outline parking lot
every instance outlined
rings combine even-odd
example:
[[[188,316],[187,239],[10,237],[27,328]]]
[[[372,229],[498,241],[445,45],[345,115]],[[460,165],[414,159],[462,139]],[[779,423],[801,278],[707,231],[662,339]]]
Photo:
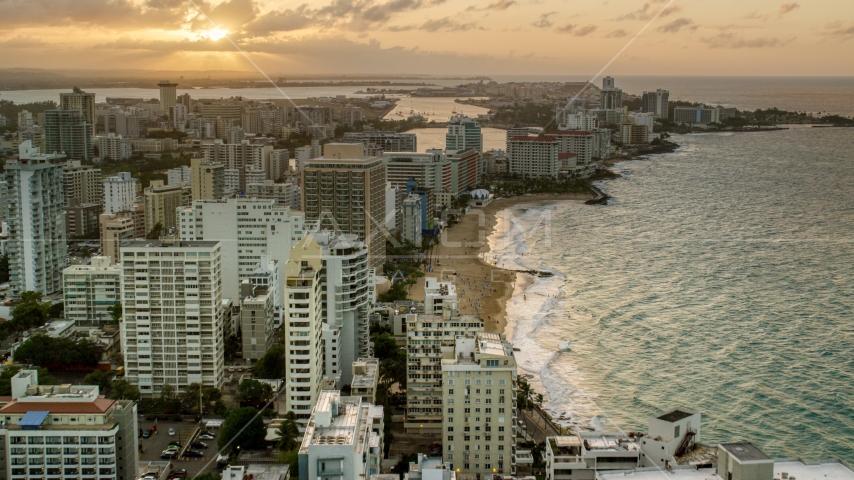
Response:
[[[182,445],[187,442],[188,436],[192,434],[197,424],[189,422],[170,422],[160,421],[156,424],[157,432],[149,438],[139,438],[140,445],[144,448],[139,463],[140,467],[145,467],[150,461],[164,461],[159,457],[171,441],[179,441]],[[216,467],[215,459],[217,455],[216,439],[211,441],[204,441],[209,447],[205,449],[194,449],[205,453],[204,458],[175,459],[171,460],[173,469],[186,469],[190,478],[205,471],[214,471]],[[139,428],[146,430],[156,423],[140,420]],[[167,434],[170,428],[175,429],[176,435],[171,437]],[[203,468],[210,462],[208,468]]]

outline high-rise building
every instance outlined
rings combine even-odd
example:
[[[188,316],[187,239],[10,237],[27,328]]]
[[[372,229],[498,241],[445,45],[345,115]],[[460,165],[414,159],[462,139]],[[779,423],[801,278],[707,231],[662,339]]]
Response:
[[[506,139],[505,150],[508,156],[509,156],[511,149],[510,140],[515,137],[527,136],[531,133],[527,127],[512,127],[507,129],[506,134]]]
[[[192,171],[190,166],[182,165],[182,166],[167,170],[167,185],[177,185],[182,183],[186,185],[193,185]]]
[[[360,157],[350,156],[344,147],[329,148],[329,143],[325,147],[325,156],[311,159],[302,172],[302,204],[305,214],[305,220],[313,229],[334,230],[344,233],[353,233],[368,246],[371,267],[381,269],[385,262],[385,249],[386,237],[384,229],[385,207],[385,165],[380,157]],[[361,145],[355,144],[361,152]]]
[[[611,146],[612,130],[605,128],[598,128],[591,131],[593,135],[593,148],[592,159],[606,159],[611,157]]]
[[[171,385],[180,393],[189,384],[196,383],[219,388],[224,376],[223,300],[221,263],[222,251],[219,241],[181,241],[166,239],[162,240],[136,240],[124,244],[121,250],[123,319],[121,323],[122,350],[125,354],[126,379],[138,387],[143,396],[157,396],[165,385]]]
[[[451,118],[448,125],[448,131],[446,135],[446,150],[458,150],[473,149],[483,153],[483,137],[480,125],[469,117],[458,115]]]
[[[0,474],[5,478],[28,480],[47,478],[67,480],[81,478],[105,480],[135,480],[139,476],[137,405],[133,400],[114,400],[103,397],[97,385],[38,385],[38,370],[20,370],[11,379],[11,400],[0,409],[0,415],[5,420],[0,426],[0,457],[3,461]]]
[[[289,207],[276,204],[275,200],[262,200],[247,198],[230,198],[226,200],[209,200],[193,202],[191,206],[180,209],[178,216],[180,238],[185,241],[204,240],[220,241],[222,250],[223,294],[226,298],[239,299],[239,285],[242,280],[251,276],[264,257],[269,257],[278,262],[279,268],[283,268],[289,257],[291,249],[303,236],[304,218],[301,212],[292,212]],[[279,271],[278,278],[283,276]]]
[[[225,165],[226,169],[230,169],[237,170],[239,175],[239,191],[245,191],[246,187],[246,181],[245,177],[246,167],[250,166],[258,170],[263,171],[267,159],[271,154],[273,150],[273,145],[251,144],[249,141],[245,140],[235,144],[225,144],[217,142],[211,144],[203,145],[202,150],[206,161]]]
[[[82,203],[76,199],[71,199],[65,208],[66,216],[66,233],[68,237],[81,237],[86,236],[87,240],[97,238],[99,227],[99,216],[103,210],[103,203]]]
[[[444,410],[442,415],[443,457],[451,469],[464,473],[487,475],[498,473],[516,475],[515,434],[517,369],[512,344],[499,334],[480,332],[456,337],[453,350],[441,361],[443,401],[438,407]]]
[[[310,234],[298,242],[291,251],[290,257],[285,266],[285,312],[283,326],[283,339],[286,349],[285,358],[287,382],[286,389],[286,410],[294,412],[303,430],[307,424],[314,406],[320,393],[324,372],[323,316],[322,307],[324,295],[322,277],[322,248]]]
[[[405,316],[407,349],[407,405],[404,426],[409,433],[442,433],[443,402],[442,374],[439,367],[443,358],[453,353],[456,337],[483,331],[483,321],[478,315],[459,315],[458,310],[458,301],[454,284],[447,282],[439,282],[434,278],[427,280],[425,291],[436,290],[436,296],[441,296],[442,304],[440,309],[433,303],[433,314],[409,314]]]
[[[330,106],[290,106],[284,107],[284,120],[286,124],[291,126],[302,125],[310,126],[315,125],[325,125],[334,123],[334,109]]]
[[[162,226],[164,234],[168,229],[175,229],[178,225],[178,219],[176,211],[178,207],[186,206],[191,203],[191,190],[190,186],[172,185],[174,186],[164,185],[162,180],[153,180],[144,191],[145,225],[148,233],[158,224]]]
[[[117,265],[111,266],[111,258],[104,256],[96,256],[91,259],[91,265],[75,265],[67,267],[63,272],[63,288],[64,314],[66,319],[74,321],[76,326],[84,326],[97,327],[113,321],[110,312],[112,306],[120,302],[122,268]]]
[[[669,118],[669,91],[660,89],[653,92],[643,92],[642,101],[642,112],[653,114],[654,117],[666,119]]]
[[[314,153],[314,149],[310,146],[307,145],[302,147],[297,147],[295,150],[295,166],[297,172],[302,172],[304,168],[308,165],[309,160],[315,157]]]
[[[286,149],[275,149],[277,150],[272,150],[266,158],[263,169],[266,173],[266,179],[274,182],[278,181],[288,173],[290,169],[289,164],[289,151]]]
[[[58,108],[64,110],[75,110],[81,112],[83,119],[87,124],[89,128],[88,138],[93,139],[96,134],[96,122],[97,124],[95,93],[88,93],[83,91],[77,87],[74,87],[72,92],[61,92]]]
[[[258,105],[251,107],[243,114],[243,127],[247,133],[263,135],[279,135],[284,124],[284,111],[282,107],[271,103],[263,103]]]
[[[647,126],[643,124],[639,125],[628,123],[624,123],[620,125],[621,129],[621,140],[624,145],[637,145],[649,143],[649,131]]]
[[[33,127],[36,123],[36,119],[32,113],[25,109],[18,113],[17,121],[18,129],[21,130],[25,129],[27,127]]]
[[[481,172],[481,167],[479,163],[481,159],[481,153],[474,149],[466,149],[454,151],[446,151],[445,154],[451,164],[451,187],[450,191],[455,195],[459,195],[463,192],[478,184]],[[432,153],[436,151],[431,149],[427,153]]]
[[[131,240],[137,237],[134,222],[132,217],[128,215],[109,213],[102,213],[99,218],[101,252],[103,256],[109,258],[112,263],[116,263],[119,261],[120,247],[123,243]]]
[[[104,201],[104,209],[105,213],[116,213],[133,209],[137,196],[138,184],[138,180],[132,177],[131,172],[119,172],[115,176],[107,178],[103,180]]]
[[[615,87],[615,83],[613,77],[605,77],[603,80],[603,87],[600,93],[600,107],[605,110],[617,110],[622,108],[622,90]]]
[[[674,122],[680,123],[697,124],[702,124],[719,123],[720,119],[720,112],[717,108],[713,108],[702,105],[699,105],[695,107],[676,107],[674,110]]]
[[[402,215],[401,238],[405,241],[411,242],[412,244],[421,246],[422,240],[422,207],[421,196],[415,194],[411,194],[402,202]]]
[[[78,110],[46,110],[45,115],[45,123],[44,127],[46,152],[55,153],[64,153],[68,159],[83,160],[90,160],[95,156],[92,142],[91,127],[85,120],[82,112]]]
[[[168,111],[170,107],[174,107],[177,103],[177,88],[178,84],[172,83],[167,80],[163,80],[157,83],[160,93],[160,109]]]
[[[558,153],[574,153],[578,158],[578,163],[582,165],[587,165],[594,169],[596,167],[592,165],[593,157],[593,144],[594,134],[585,130],[554,130],[545,134],[547,135],[556,138],[560,145],[558,149]]]
[[[133,150],[131,141],[113,133],[108,134],[97,137],[97,142],[99,150],[99,156],[102,158],[109,158],[115,160],[123,160],[132,157]]]
[[[242,335],[242,350],[244,359],[257,362],[272,346],[276,336],[274,332],[274,290],[280,287],[275,284],[271,285],[257,284],[253,282],[254,278],[244,280],[241,284],[240,320]],[[278,271],[278,266],[273,263],[271,273]]]
[[[352,373],[349,367],[357,358],[370,356],[370,340],[368,306],[372,296],[371,287],[371,272],[369,266],[369,253],[364,243],[353,234],[342,234],[330,231],[318,231],[310,234],[322,248],[323,310],[322,315],[325,320],[324,331],[326,352],[325,377],[335,380],[339,386],[349,384]]]
[[[341,123],[350,126],[354,126],[358,123],[362,122],[363,118],[362,110],[358,108],[344,107],[341,112]]]
[[[224,195],[225,183],[225,165],[212,163],[203,159],[195,158],[191,159],[192,189],[192,197],[193,201],[204,200],[215,200],[222,199]]]
[[[512,153],[509,158],[509,173],[521,175],[525,178],[556,178],[560,175],[559,140],[552,136],[526,136],[512,138],[509,143]]]
[[[80,161],[73,160],[66,162],[62,172],[63,182],[64,205],[68,207],[72,200],[77,200],[80,204],[103,203],[104,195],[104,187],[101,174],[101,169],[88,165],[82,165]]]
[[[288,183],[275,183],[271,180],[267,180],[262,183],[251,183],[247,185],[246,197],[269,200],[275,200],[276,204],[288,206],[293,210],[301,210],[300,201],[300,190],[298,186]]]
[[[452,164],[441,149],[433,149],[425,153],[399,152],[387,152],[382,155],[385,163],[387,180],[394,187],[406,187],[407,181],[411,179],[415,180],[419,186],[432,189],[437,192],[451,191],[452,185]]]
[[[417,139],[415,134],[409,133],[400,133],[388,131],[364,131],[362,132],[348,132],[344,134],[343,142],[352,143],[362,143],[364,150],[363,156],[374,156],[381,155],[385,152],[417,152]]]
[[[338,480],[366,480],[381,472],[381,463],[383,455],[383,407],[362,402],[360,396],[342,396],[339,390],[328,390],[321,393],[314,408],[298,452],[299,480],[304,480],[334,478]]]
[[[66,262],[66,240],[65,213],[63,208],[62,177],[65,156],[60,154],[40,154],[38,148],[33,148],[28,140],[19,147],[19,160],[7,160],[5,167],[7,220],[9,235],[6,252],[10,259],[10,288],[13,296],[25,291],[33,291],[49,294],[62,291],[62,271]]]

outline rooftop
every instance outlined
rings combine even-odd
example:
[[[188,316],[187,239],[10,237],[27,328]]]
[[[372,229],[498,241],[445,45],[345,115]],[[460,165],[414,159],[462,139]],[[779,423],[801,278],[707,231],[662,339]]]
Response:
[[[558,140],[551,136],[516,136],[511,138],[511,141],[518,141],[539,142],[553,142]]]
[[[736,458],[741,462],[746,462],[762,460],[770,460],[770,457],[757,447],[749,442],[739,442],[735,443],[725,443],[720,445],[720,447],[727,451],[731,456]]]
[[[660,415],[655,418],[668,422],[675,422],[691,416],[695,414],[685,411],[676,409],[666,413]]]
[[[785,472],[790,479],[805,480],[854,480],[854,470],[842,463],[834,461],[826,462],[804,463],[800,460],[786,459],[774,460],[773,478],[782,479]],[[671,473],[655,468],[644,468],[633,471],[615,471],[598,473],[596,478],[602,480],[664,480],[668,479],[685,480],[721,480],[714,469],[697,469],[692,466],[674,468]]]
[[[379,361],[375,358],[360,358],[353,363],[353,376],[351,384],[351,388],[365,388],[374,387],[377,381]]]
[[[219,243],[218,241],[179,241],[157,240],[143,240],[132,240],[122,244],[122,248],[215,248]]]
[[[592,132],[581,130],[555,130],[547,133],[549,135],[590,135]]]

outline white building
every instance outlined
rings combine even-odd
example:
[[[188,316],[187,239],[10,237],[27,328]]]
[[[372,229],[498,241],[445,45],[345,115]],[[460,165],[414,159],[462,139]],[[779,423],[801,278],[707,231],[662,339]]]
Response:
[[[63,271],[63,288],[64,314],[66,319],[74,321],[76,326],[99,326],[112,321],[110,310],[112,306],[121,301],[120,295],[121,287],[121,267],[117,265],[111,266],[111,257],[101,256],[94,256],[89,265],[76,265],[70,266]]]
[[[677,123],[698,124],[712,124],[720,122],[720,109],[699,105],[696,107],[676,107],[674,110],[674,117],[673,121]]]
[[[192,170],[190,166],[182,165],[182,166],[167,170],[167,185],[177,185],[179,184],[192,185]]]
[[[116,176],[107,178],[103,180],[104,188],[104,213],[114,213],[132,210],[137,197],[138,185],[137,179],[133,178],[130,172],[119,172]]]
[[[405,188],[409,179],[414,179],[420,187],[433,189],[435,192],[450,191],[452,186],[452,167],[451,162],[441,149],[432,149],[425,153],[401,152],[384,152],[383,157],[386,167],[386,179],[395,187]]]
[[[635,125],[643,125],[647,127],[649,132],[653,132],[655,116],[651,113],[647,113],[633,112],[628,115],[629,122]]]
[[[277,204],[287,206],[294,210],[301,210],[301,200],[300,187],[290,183],[275,183],[271,180],[265,180],[264,182],[247,184],[246,197],[268,200],[274,200]]]
[[[217,241],[184,241],[168,240],[137,240],[126,243],[121,250],[123,319],[121,323],[122,350],[125,354],[126,379],[138,387],[143,396],[157,396],[165,385],[172,385],[179,393],[192,382],[220,388],[224,375],[223,363],[224,359],[222,262],[223,250]]]
[[[553,136],[521,136],[511,138],[507,148],[510,152],[509,163],[509,170],[511,174],[517,174],[527,178],[557,178],[559,174],[561,165],[558,157],[559,149],[559,141]]]
[[[135,480],[138,475],[138,439],[137,406],[134,401],[106,399],[100,394],[99,387],[94,385],[38,385],[38,370],[21,370],[11,380],[11,400],[0,409],[0,449],[0,476],[17,480],[32,480],[48,478],[63,480],[84,478],[98,480]]]
[[[649,113],[655,117],[667,119],[669,115],[669,91],[659,89],[653,92],[643,92],[642,101],[642,112]]]
[[[516,392],[517,370],[512,346],[502,335],[480,332],[473,335],[457,336],[452,356],[441,360],[443,400],[439,405],[444,411],[442,416],[443,460],[450,468],[462,473],[487,475],[496,473],[503,474],[515,474],[517,462],[515,447]]]
[[[421,245],[422,239],[422,199],[420,195],[416,194],[411,194],[403,201],[402,208],[402,214],[401,237],[404,241],[408,241],[415,245]]]
[[[279,205],[273,200],[262,200],[247,198],[231,198],[224,200],[207,200],[193,202],[192,206],[178,208],[178,231],[182,241],[219,241],[222,249],[223,297],[235,299],[239,298],[239,283],[250,276],[265,256],[277,261],[280,269],[287,261],[292,247],[302,237],[304,220],[301,212],[292,212],[288,206]],[[279,271],[279,279],[284,275]]]
[[[65,154],[42,154],[27,140],[19,146],[19,160],[7,160],[5,165],[6,199],[6,220],[11,236],[5,248],[10,260],[10,289],[14,296],[26,291],[34,291],[46,294],[60,292],[62,288],[62,271],[66,262],[66,236],[65,213],[63,206],[63,170]]]
[[[369,157],[382,155],[386,152],[417,152],[417,138],[415,134],[409,133],[401,133],[386,131],[364,131],[362,132],[348,132],[344,134],[343,141],[347,143],[361,143],[363,146],[363,155]]]
[[[404,480],[456,480],[456,472],[448,465],[444,464],[441,457],[427,457],[419,453],[416,462],[410,462],[408,472],[404,474]]]
[[[436,277],[425,277],[424,298],[424,313],[428,315],[442,315],[445,310],[451,311],[451,315],[455,315],[458,309],[458,299],[456,285],[451,282],[439,282]]]
[[[641,466],[640,460],[641,456],[638,439],[619,432],[583,432],[576,435],[559,436],[547,438],[544,459],[546,463],[546,480],[589,480],[594,479],[597,473],[618,470],[631,470]]]
[[[649,432],[641,440],[642,462],[643,466],[654,466],[663,467],[668,464],[677,465],[676,458],[687,452],[699,440],[701,420],[701,413],[681,408],[667,411],[649,418]]]
[[[446,150],[459,150],[473,149],[483,153],[483,137],[480,125],[475,121],[468,117],[461,115],[456,115],[449,120],[445,146]]]
[[[321,392],[308,424],[299,452],[299,480],[304,480],[333,478],[337,480],[364,480],[379,472],[383,455],[383,407],[364,403],[356,396],[351,397],[341,396],[340,391],[330,390]]]
[[[295,150],[295,166],[297,172],[301,172],[308,164],[309,160],[320,155],[315,155],[315,150],[310,146],[305,146],[301,147],[297,147]]]
[[[133,150],[131,141],[113,133],[108,133],[108,134],[96,137],[99,150],[99,157],[104,158],[109,157],[110,159],[119,160],[127,159],[132,156]]]
[[[239,177],[238,190],[244,191],[246,187],[246,181],[245,177],[246,167],[251,167],[262,172],[269,157],[273,151],[273,145],[267,145],[250,143],[247,139],[237,143],[231,143],[225,144],[219,141],[211,144],[202,145],[202,150],[206,161],[224,164],[227,169],[233,169],[238,171]]]
[[[564,130],[591,130],[599,127],[599,120],[597,116],[589,115],[586,113],[578,112],[576,113],[564,113],[562,117],[558,119],[558,123],[560,124],[559,129]]]
[[[361,397],[364,403],[376,404],[376,396],[379,379],[379,360],[375,358],[358,358],[352,365],[351,395]]]

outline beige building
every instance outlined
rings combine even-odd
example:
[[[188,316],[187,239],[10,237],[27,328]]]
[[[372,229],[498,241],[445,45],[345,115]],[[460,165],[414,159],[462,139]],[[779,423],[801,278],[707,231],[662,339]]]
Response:
[[[58,108],[64,110],[75,110],[81,112],[84,120],[90,128],[89,138],[95,138],[96,130],[95,130],[97,121],[95,103],[95,93],[87,93],[76,87],[74,87],[72,92],[66,92],[60,93],[60,102]]]
[[[65,309],[65,319],[74,321],[76,326],[100,326],[111,321],[110,308],[120,302],[121,276],[121,266],[111,266],[111,258],[104,256],[96,256],[91,259],[91,265],[76,265],[66,268],[63,272],[63,298]]]
[[[300,190],[298,186],[288,183],[275,183],[271,180],[267,180],[262,183],[251,183],[247,185],[246,194],[247,197],[262,199],[270,199],[275,200],[277,204],[289,206],[293,210],[301,210],[300,197]]]
[[[497,473],[514,475],[516,471],[515,428],[513,423],[517,420],[516,400],[517,369],[512,346],[502,335],[482,332],[457,337],[452,357],[441,360],[441,366],[444,395],[443,431],[444,461],[454,470],[461,473],[488,475]]]
[[[99,226],[100,232],[101,252],[103,256],[109,258],[112,263],[117,263],[120,253],[120,247],[122,243],[136,238],[133,218],[127,215],[103,213],[99,217]]]
[[[379,360],[375,358],[358,358],[352,365],[351,395],[361,397],[364,403],[376,404],[376,398],[379,376]]]
[[[163,80],[158,83],[160,94],[160,110],[167,110],[171,107],[174,107],[177,103],[177,84],[170,82],[167,80]]]
[[[286,387],[286,400],[287,410],[295,413],[302,430],[308,422],[321,389],[324,369],[324,348],[322,334],[323,319],[322,314],[322,247],[309,235],[298,242],[291,251],[290,257],[285,266],[285,298],[284,341],[286,348],[286,374],[289,380]]]
[[[192,182],[192,200],[218,200],[222,198],[224,194],[225,180],[224,176],[225,172],[225,165],[221,164],[216,164],[197,158],[191,159]]]
[[[144,192],[145,214],[145,226],[146,232],[150,232],[159,222],[164,229],[175,229],[178,225],[176,209],[182,206],[187,206],[191,203],[190,194],[190,187],[177,185],[173,186],[169,186],[163,185],[163,180],[153,180],[150,185]]]
[[[158,153],[170,151],[174,148],[175,142],[170,138],[159,139],[149,138],[131,138],[130,140],[133,150],[146,153]]]
[[[385,228],[385,167],[381,157],[361,157],[362,144],[327,144],[324,148],[325,156],[311,159],[302,173],[302,203],[306,222],[323,230],[333,230],[357,235],[368,246],[370,266],[381,270],[385,262],[386,233]]]
[[[69,206],[72,199],[78,200],[80,204],[104,203],[104,187],[102,179],[101,169],[88,165],[82,165],[80,161],[72,160],[67,162],[63,169],[62,176],[64,200],[64,206]]]
[[[68,237],[80,237],[91,234],[93,239],[95,234],[99,229],[99,216],[103,210],[103,203],[81,203],[76,199],[71,199],[69,205],[65,208],[66,216],[66,233]]]

